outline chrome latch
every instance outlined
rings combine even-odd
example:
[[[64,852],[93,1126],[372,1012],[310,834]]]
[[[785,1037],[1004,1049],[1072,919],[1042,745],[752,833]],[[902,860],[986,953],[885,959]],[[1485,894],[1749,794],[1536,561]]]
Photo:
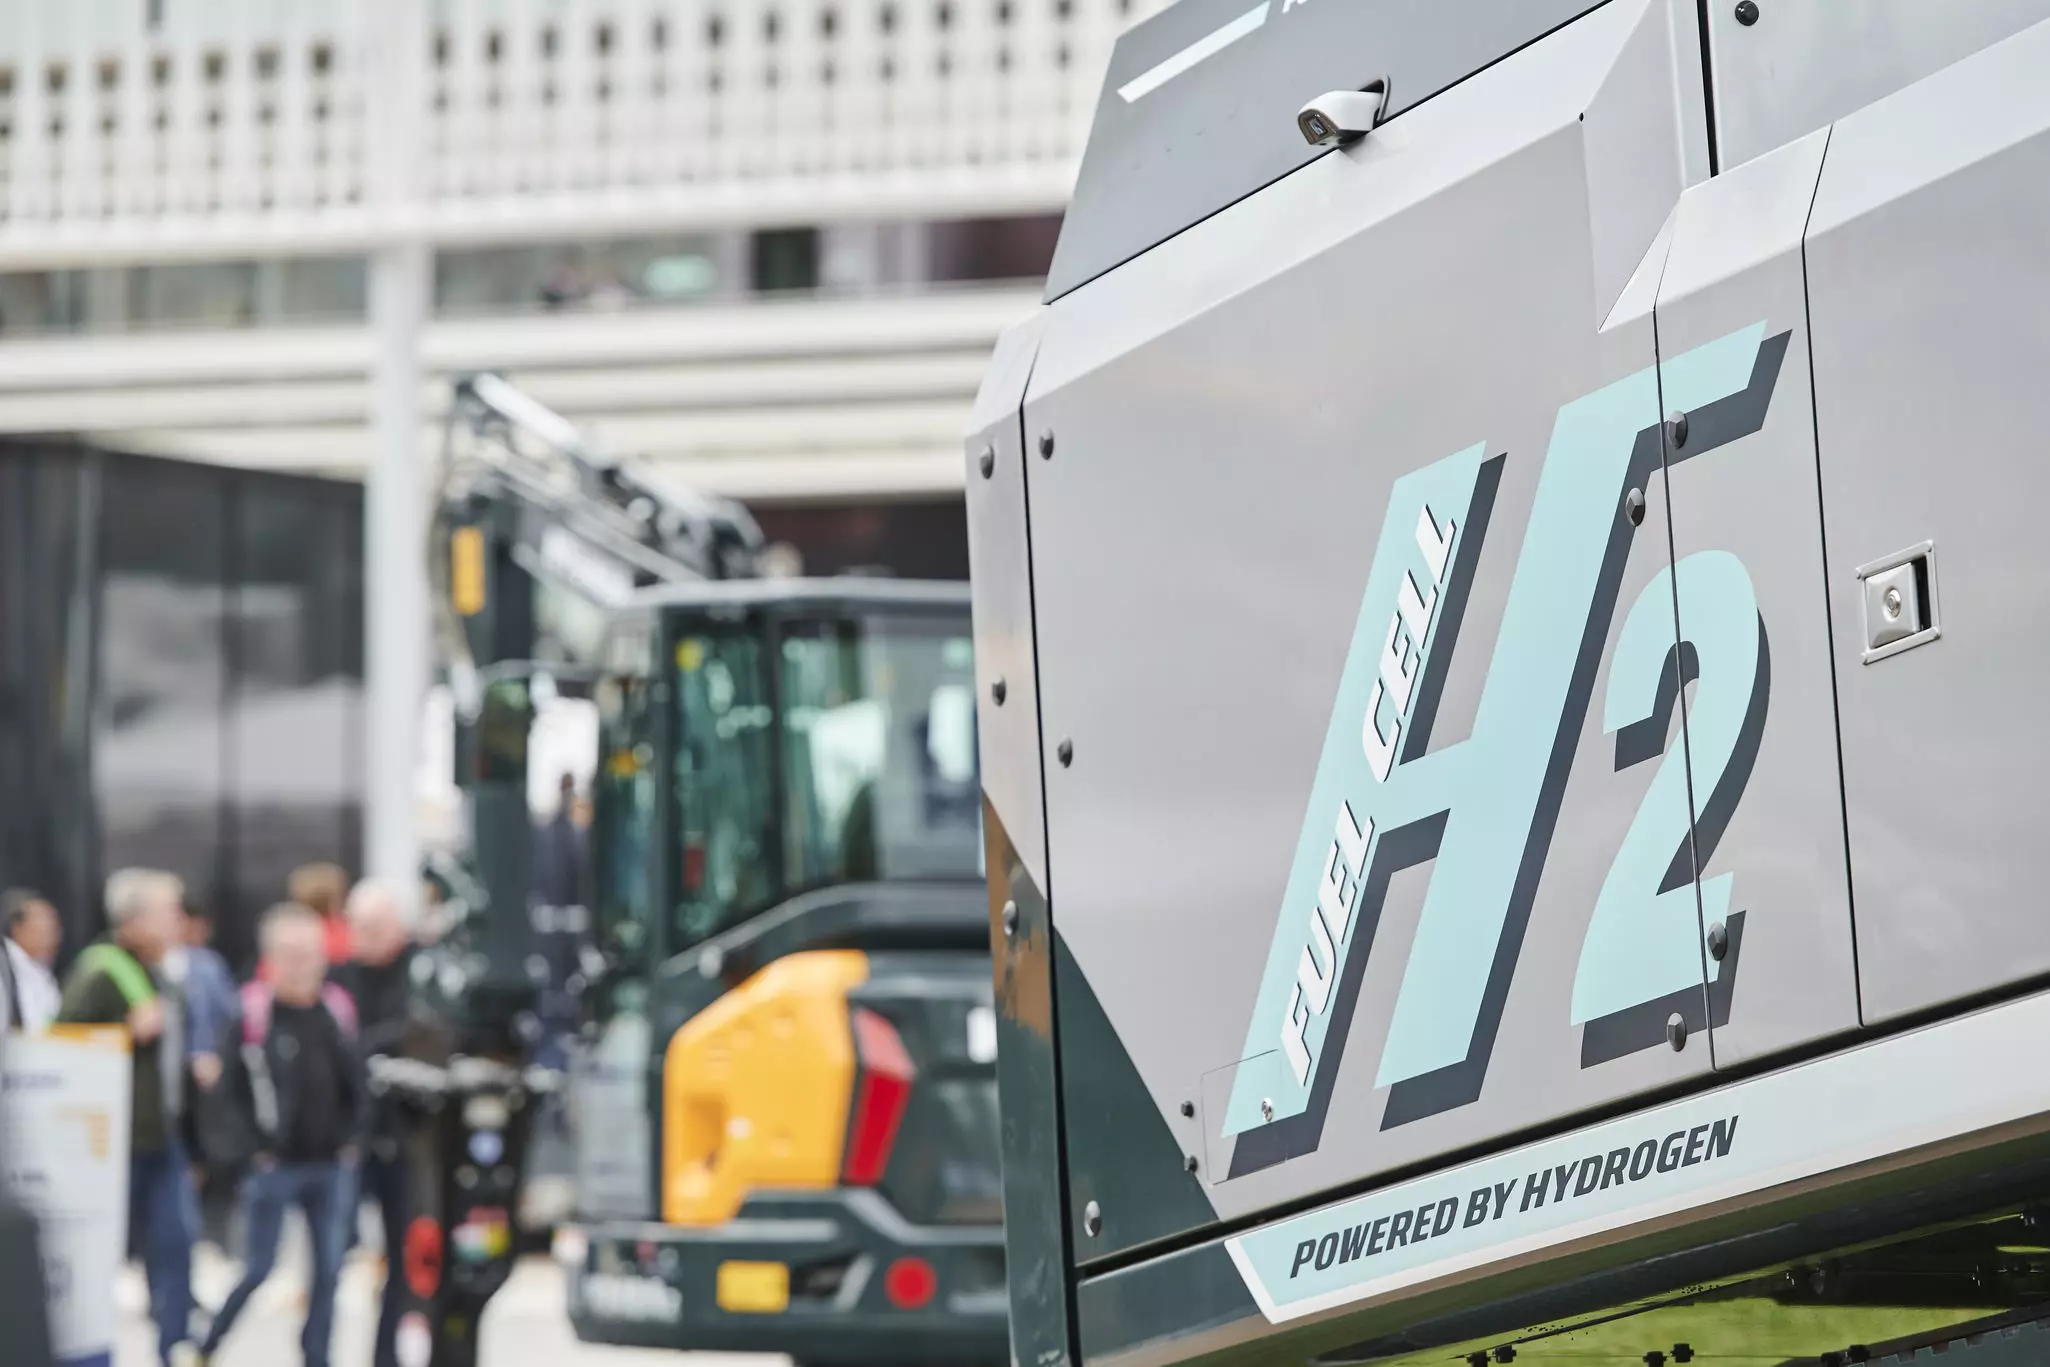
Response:
[[[1941,634],[1936,592],[1936,571],[1933,543],[1926,541],[1858,568],[1857,577],[1861,584],[1866,642],[1862,662],[1868,665],[1939,638]]]

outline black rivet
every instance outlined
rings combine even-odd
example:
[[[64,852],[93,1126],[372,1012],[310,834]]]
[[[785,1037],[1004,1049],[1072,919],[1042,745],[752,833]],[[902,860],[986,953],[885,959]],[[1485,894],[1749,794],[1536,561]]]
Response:
[[[1728,949],[1728,933],[1725,923],[1717,922],[1711,925],[1707,934],[1707,947],[1710,957],[1719,963],[1724,959]]]
[[[995,455],[993,447],[985,446],[980,453],[978,464],[982,477],[987,479],[992,477],[995,463]]]
[[[1013,938],[1017,930],[1019,914],[1015,901],[1006,901],[1001,910],[1001,921],[1003,932],[1006,938]]]
[[[1665,1355],[1657,1350],[1653,1350],[1644,1354],[1643,1361],[1647,1367],[1664,1367]]]
[[[1672,1048],[1676,1051],[1683,1050],[1687,1041],[1688,1027],[1683,1017],[1677,1012],[1669,1017],[1666,1028],[1667,1038]]]
[[[1686,412],[1676,411],[1668,418],[1668,432],[1670,443],[1676,449],[1686,446],[1689,435],[1689,421]]]
[[[1185,1168],[1187,1172],[1193,1174],[1198,1171],[1199,1165],[1197,1157],[1193,1155],[1190,1155],[1185,1158]]]
[[[1484,1351],[1468,1354],[1467,1362],[1470,1367],[1486,1367],[1489,1361],[1488,1354]]]
[[[1195,1108],[1193,1102],[1186,1100],[1180,1103],[1180,1112],[1183,1117],[1188,1118],[1193,1118],[1195,1114]]]
[[[1062,767],[1071,767],[1073,756],[1073,745],[1071,740],[1064,739],[1057,745],[1057,758]]]
[[[991,696],[996,705],[1001,706],[1005,703],[1008,691],[1006,681],[1002,678],[998,678],[991,684]]]
[[[1040,434],[1038,445],[1039,452],[1043,459],[1051,459],[1055,449],[1055,436],[1051,429],[1047,429]]]
[[[1627,492],[1624,502],[1625,514],[1632,526],[1640,526],[1644,519],[1646,508],[1645,496],[1642,490],[1633,487]]]
[[[1735,9],[1735,16],[1741,25],[1748,26],[1755,25],[1760,16],[1759,6],[1752,0],[1740,0]]]
[[[1092,1200],[1085,1205],[1083,1220],[1085,1232],[1089,1237],[1094,1238],[1100,1234],[1102,1226],[1102,1213],[1098,1203]]]
[[[1516,1349],[1510,1345],[1503,1345],[1496,1348],[1493,1353],[1493,1359],[1496,1363],[1505,1364],[1513,1362],[1516,1357]]]
[[[1681,1364],[1687,1364],[1693,1362],[1694,1352],[1689,1343],[1678,1343],[1673,1346],[1672,1357],[1675,1362]]]

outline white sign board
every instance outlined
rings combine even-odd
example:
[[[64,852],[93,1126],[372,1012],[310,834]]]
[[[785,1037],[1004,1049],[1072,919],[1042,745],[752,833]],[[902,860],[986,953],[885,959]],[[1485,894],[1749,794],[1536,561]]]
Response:
[[[0,1047],[0,1146],[4,1146],[4,1173],[10,1192],[37,1219],[48,1290],[52,1344],[60,1364],[107,1363],[111,1358],[117,1321],[115,1289],[125,1252],[129,1158],[131,1064],[126,1032],[117,1028],[57,1027],[45,1035],[10,1035]]]

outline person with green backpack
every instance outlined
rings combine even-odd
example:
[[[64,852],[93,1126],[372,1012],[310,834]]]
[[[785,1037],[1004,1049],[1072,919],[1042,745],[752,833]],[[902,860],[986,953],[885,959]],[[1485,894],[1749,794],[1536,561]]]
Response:
[[[131,1226],[139,1236],[162,1361],[169,1367],[184,1367],[199,1360],[188,1328],[192,1310],[191,1253],[196,1234],[187,1157],[179,1133],[186,1073],[182,1010],[164,999],[155,972],[181,929],[183,888],[176,876],[153,870],[123,869],[108,878],[105,899],[109,933],[81,952],[67,980],[58,1016],[59,1023],[123,1025],[130,1031],[133,1057],[129,1205]]]

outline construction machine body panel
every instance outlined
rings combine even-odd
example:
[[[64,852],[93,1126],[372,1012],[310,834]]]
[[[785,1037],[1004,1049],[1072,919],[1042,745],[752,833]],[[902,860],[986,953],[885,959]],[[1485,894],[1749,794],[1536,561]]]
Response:
[[[1309,21],[1316,0],[1284,0],[1238,16],[1190,0],[1128,35],[1113,66],[1049,304],[1000,343],[966,443],[1011,1249],[1016,1362],[1291,1362],[1715,1360],[1686,1334],[1718,1334],[1724,1359],[1863,1361],[2050,1316],[2040,1248],[2049,1103],[2028,1060],[2050,955],[2021,855],[2050,738],[2028,693],[2042,660],[2022,630],[2041,586],[2029,379],[2043,365],[2050,3],[1701,5],[1615,0],[1560,16],[1487,5],[1466,38],[1513,9],[1532,31],[1423,92],[1395,80],[1382,123],[1333,147],[1250,152],[1328,90],[1359,90],[1332,63],[1376,60]],[[1197,134],[1228,109],[1239,122],[1214,148]],[[1343,23],[1378,24],[1394,7],[1354,5]]]
[[[1700,954],[1645,1029],[1617,1016],[1638,1000],[1598,1001],[1589,1059],[1568,999],[1605,877],[1663,765],[1615,766],[1602,712],[1614,642],[1671,561],[1657,467],[1661,395],[1648,295],[1622,299],[1662,220],[1624,207],[1597,231],[1591,157],[1640,157],[1630,176],[1680,186],[1679,139],[1612,144],[1602,94],[1623,62],[1672,69],[1659,6],[1615,3],[1203,224],[1049,308],[1023,425],[1056,441],[1028,479],[1054,919],[1075,1249],[1088,1260],[1707,1074],[1706,1036],[1678,1052],[1664,1038],[1670,1013],[1707,1027]],[[1463,837],[1453,770],[1509,734],[1529,804],[1548,804],[1555,831],[1464,858],[1502,876],[1491,892],[1470,894],[1450,946],[1420,929],[1433,890],[1447,887],[1442,840],[1493,839],[1518,818],[1505,810]],[[1378,823],[1348,927],[1319,922],[1317,873],[1339,821]],[[1283,1041],[1306,952],[1322,973],[1313,1066],[1296,1076]],[[1370,698],[1401,760],[1377,786],[1405,805],[1371,811],[1361,736]],[[1198,1163],[1172,1207],[1135,1210],[1126,1166],[1182,1166]],[[1122,1050],[1145,1092],[1084,1096],[1076,1062]],[[1398,706],[1381,663],[1393,628],[1413,637]],[[1454,538],[1433,568],[1415,541],[1424,511]],[[1078,1004],[1087,997],[1106,1029],[1085,1039]],[[1624,521],[1631,488],[1648,500],[1641,527]],[[1557,484],[1594,459],[1587,488]],[[1103,1229],[1079,1228],[1092,1199]]]
[[[2045,469],[2029,455],[2040,443],[2033,388],[2050,358],[2050,334],[2041,309],[2049,269],[2041,233],[2050,216],[2050,101],[2040,76],[2050,55],[2050,25],[2040,24],[1836,124],[1805,245],[1814,340],[1814,389],[1829,556],[1847,813],[1865,1021],[1875,1025],[2026,982],[2050,971],[2050,938],[2027,850],[2037,841],[2036,796],[2050,751],[2037,697],[2045,659],[2024,628],[2050,588],[2040,567]],[[1884,608],[1883,578],[1858,573],[1927,543],[1929,547],[1925,644],[1874,657],[1868,626]]]

